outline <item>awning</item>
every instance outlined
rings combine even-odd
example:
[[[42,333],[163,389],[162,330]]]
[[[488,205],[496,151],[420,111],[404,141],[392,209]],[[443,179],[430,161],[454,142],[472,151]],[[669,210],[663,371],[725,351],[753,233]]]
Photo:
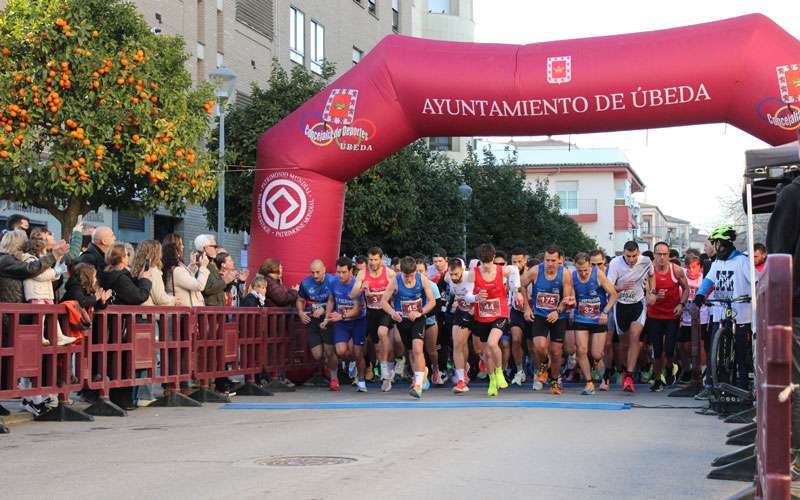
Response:
[[[744,185],[752,182],[753,214],[770,214],[773,210],[777,193],[783,185],[792,181],[784,175],[800,170],[800,147],[797,141],[775,147],[745,151],[746,165],[744,176]],[[743,204],[746,212],[746,204],[743,186]]]

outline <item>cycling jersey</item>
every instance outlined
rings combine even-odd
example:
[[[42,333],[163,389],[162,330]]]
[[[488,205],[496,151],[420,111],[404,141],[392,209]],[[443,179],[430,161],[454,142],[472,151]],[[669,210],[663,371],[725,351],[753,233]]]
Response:
[[[715,260],[696,294],[707,296],[713,286],[715,299],[731,299],[742,296],[750,296],[751,292],[750,271],[750,265],[749,258],[735,249],[727,260]],[[732,306],[734,311],[736,324],[742,325],[752,323],[752,303],[736,303]]]

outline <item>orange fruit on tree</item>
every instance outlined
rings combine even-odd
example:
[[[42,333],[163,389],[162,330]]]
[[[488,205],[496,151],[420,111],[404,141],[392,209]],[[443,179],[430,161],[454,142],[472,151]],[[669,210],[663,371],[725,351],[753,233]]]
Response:
[[[1,150],[3,151],[0,151],[0,157],[3,158],[7,158],[9,156],[9,152],[5,150]]]
[[[137,134],[134,134],[132,137],[132,139],[134,143],[138,143],[140,138],[141,137]]]

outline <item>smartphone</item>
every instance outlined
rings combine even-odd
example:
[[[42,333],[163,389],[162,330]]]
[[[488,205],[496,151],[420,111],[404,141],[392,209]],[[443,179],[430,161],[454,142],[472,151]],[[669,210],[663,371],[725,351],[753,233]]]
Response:
[[[143,271],[147,272],[150,268],[150,265],[151,263],[149,258],[146,258],[144,262]]]

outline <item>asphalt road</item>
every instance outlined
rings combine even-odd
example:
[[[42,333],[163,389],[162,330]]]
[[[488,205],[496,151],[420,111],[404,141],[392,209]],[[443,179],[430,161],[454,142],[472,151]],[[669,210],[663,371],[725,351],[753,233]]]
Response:
[[[115,498],[120,499],[179,498],[378,499],[521,498],[576,499],[599,498],[725,498],[746,487],[745,483],[706,480],[712,458],[737,449],[723,444],[727,430],[737,427],[687,409],[634,408],[625,410],[469,407],[472,401],[487,402],[482,390],[458,398],[445,389],[434,389],[414,404],[387,409],[234,410],[210,403],[201,408],[143,408],[121,418],[97,417],[93,423],[35,422],[12,427],[12,434],[0,436],[0,498]],[[578,395],[579,388],[570,388],[560,397],[520,389],[503,392],[496,401],[564,401],[699,406],[700,402],[644,392],[631,396],[616,391],[591,398]],[[413,402],[400,388],[383,395],[376,387],[367,394],[354,394],[348,386],[339,394],[311,388],[264,398],[236,397],[235,402],[261,403],[376,402]],[[262,465],[269,460],[288,456],[344,457],[355,461],[331,465]],[[427,408],[426,402],[465,402],[465,408]]]

